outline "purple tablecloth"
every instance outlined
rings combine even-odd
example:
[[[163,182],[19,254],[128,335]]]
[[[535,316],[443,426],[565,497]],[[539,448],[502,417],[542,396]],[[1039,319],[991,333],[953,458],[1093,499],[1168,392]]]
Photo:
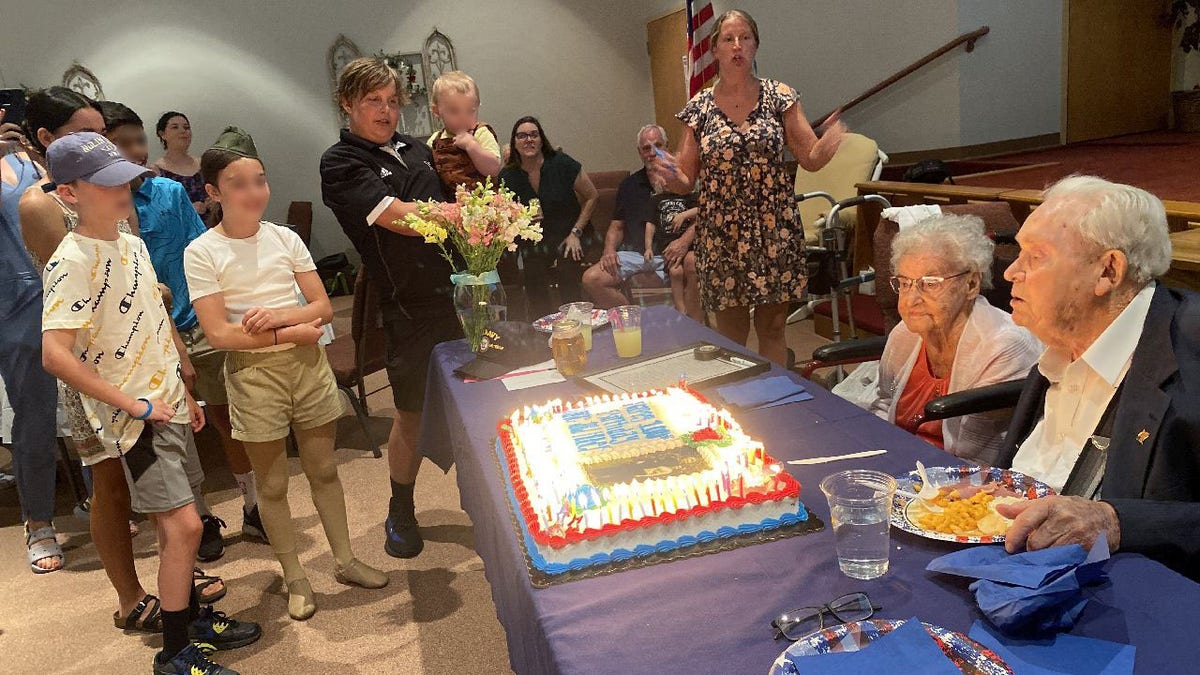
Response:
[[[901,619],[913,617],[965,633],[980,616],[964,581],[923,571],[930,559],[961,547],[956,544],[928,540],[893,529],[890,573],[874,581],[860,582],[839,574],[832,530],[540,589],[531,587],[492,454],[496,422],[522,405],[585,394],[585,388],[570,382],[510,392],[498,381],[465,384],[451,372],[472,357],[464,341],[441,344],[433,353],[420,444],[425,455],[444,469],[456,464],[462,504],[474,523],[477,550],[484,562],[499,619],[506,630],[512,668],[519,674],[570,673],[765,673],[787,643],[773,640],[769,620],[787,609],[821,604],[846,592],[863,590],[882,607],[877,617]],[[828,523],[828,507],[817,486],[822,477],[847,468],[872,468],[894,473],[910,469],[918,458],[929,466],[961,463],[955,458],[809,383],[814,400],[738,415],[743,428],[782,460],[885,448],[887,455],[787,469],[803,484],[802,497],[810,511]],[[1073,633],[1136,645],[1138,673],[1186,672],[1195,649],[1190,622],[1182,619],[1200,606],[1200,586],[1141,555],[1117,554],[1110,563],[1111,582],[1088,592],[1092,599]],[[700,340],[737,348],[714,332],[663,306],[644,310],[644,351],[649,354]],[[608,331],[597,331],[590,366],[616,362],[615,349]],[[776,367],[768,375],[788,373]]]

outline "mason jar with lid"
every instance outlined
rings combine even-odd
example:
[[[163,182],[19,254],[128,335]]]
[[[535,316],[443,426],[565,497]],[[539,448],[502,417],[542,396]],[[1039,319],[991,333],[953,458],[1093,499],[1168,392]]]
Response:
[[[587,352],[581,328],[581,322],[574,319],[560,319],[553,324],[553,330],[551,338],[551,348],[556,367],[561,374],[565,376],[575,375],[583,371],[587,365]]]

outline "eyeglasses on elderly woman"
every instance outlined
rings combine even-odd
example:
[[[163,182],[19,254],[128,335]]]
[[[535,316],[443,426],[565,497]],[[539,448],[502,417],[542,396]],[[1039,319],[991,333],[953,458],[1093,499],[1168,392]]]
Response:
[[[899,293],[911,292],[914,287],[922,294],[935,294],[945,287],[945,282],[969,274],[971,270],[966,270],[957,274],[945,277],[939,276],[924,276],[914,279],[903,276],[893,276],[889,278],[890,285],[894,292]]]

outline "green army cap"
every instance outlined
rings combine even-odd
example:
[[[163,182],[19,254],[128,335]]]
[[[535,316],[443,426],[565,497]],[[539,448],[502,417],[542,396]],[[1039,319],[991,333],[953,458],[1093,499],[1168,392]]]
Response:
[[[228,126],[220,135],[216,141],[209,149],[224,150],[249,158],[259,159],[258,153],[252,137],[237,126]]]

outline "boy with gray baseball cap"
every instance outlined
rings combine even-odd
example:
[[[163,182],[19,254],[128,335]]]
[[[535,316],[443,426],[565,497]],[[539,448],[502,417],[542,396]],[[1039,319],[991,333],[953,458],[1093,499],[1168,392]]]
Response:
[[[48,146],[47,158],[59,196],[79,214],[79,226],[67,233],[44,270],[43,357],[45,369],[80,392],[85,412],[104,450],[93,460],[120,459],[125,472],[134,511],[156,516],[160,562],[158,581],[164,648],[154,659],[154,673],[164,675],[201,672],[218,675],[237,674],[210,662],[195,642],[209,649],[229,649],[253,643],[262,635],[258,624],[234,621],[221,613],[193,602],[192,573],[202,530],[184,465],[185,449],[190,434],[204,427],[204,414],[183,385],[180,362],[149,253],[140,238],[117,231],[117,221],[130,215],[133,205],[128,182],[152,172],[124,159],[118,149],[102,135],[85,132],[66,135]]]

